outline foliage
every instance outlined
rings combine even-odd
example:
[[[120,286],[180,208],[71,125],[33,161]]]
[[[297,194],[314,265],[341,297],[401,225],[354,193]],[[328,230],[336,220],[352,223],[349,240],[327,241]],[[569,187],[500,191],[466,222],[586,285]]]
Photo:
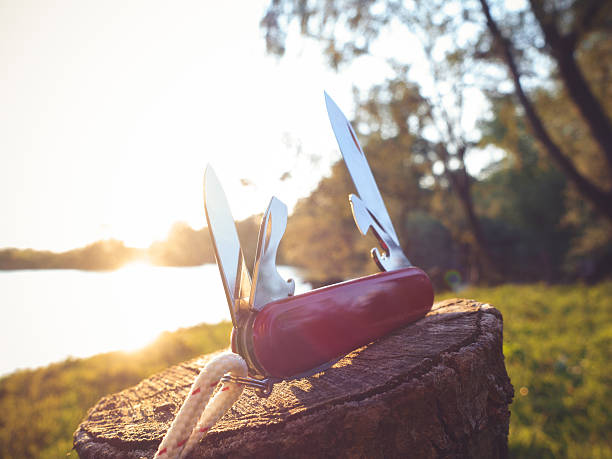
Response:
[[[146,250],[146,256],[152,264],[164,266],[193,266],[215,262],[214,251],[208,229],[205,227],[198,230],[193,229],[184,222],[174,224],[165,240],[155,242]],[[254,215],[236,223],[237,230],[248,266],[252,266],[256,248],[256,241],[261,215]]]
[[[527,283],[536,279],[552,282],[566,278],[568,274],[564,264],[574,232],[560,224],[566,209],[563,202],[560,198],[566,189],[566,180],[556,169],[544,168],[533,162],[525,162],[519,166],[502,168],[494,172],[475,185],[475,200],[485,221],[485,229],[493,255],[504,278]]]
[[[93,270],[114,270],[134,261],[145,260],[155,265],[164,266],[193,266],[215,262],[214,253],[207,227],[197,230],[193,229],[184,222],[174,224],[165,240],[152,243],[150,247],[143,249],[127,248],[123,242],[111,239],[98,241],[81,248],[59,253],[29,249],[8,248],[0,250],[0,269],[10,270],[25,269],[70,269]],[[235,223],[246,258],[252,267],[256,246],[256,237],[261,216],[255,215]]]
[[[427,97],[438,140],[456,161],[455,173],[461,172],[464,152],[477,130],[466,131],[464,102],[491,93],[515,96],[524,116],[541,147],[572,183],[576,190],[605,218],[612,220],[612,188],[599,184],[597,178],[579,169],[581,162],[555,136],[534,103],[532,94],[555,87],[566,99],[566,113],[576,112],[578,123],[584,123],[580,135],[592,140],[592,148],[579,152],[582,158],[598,156],[608,172],[612,172],[612,126],[609,107],[605,107],[610,79],[601,79],[602,74],[609,74],[610,65],[608,45],[600,46],[602,42],[610,41],[612,9],[611,3],[594,0],[572,0],[563,2],[535,0],[518,4],[495,0],[450,1],[446,0],[413,1],[377,0],[355,2],[351,0],[272,0],[261,22],[269,52],[283,56],[288,35],[297,23],[302,36],[319,39],[333,69],[369,54],[391,61],[400,78],[411,78],[403,69],[413,70],[411,79]],[[396,45],[394,55],[385,54],[390,37],[414,51],[407,54]],[[605,71],[589,78],[592,63]],[[444,155],[438,158],[447,171],[452,163],[444,164]],[[479,227],[470,223],[476,236]],[[605,80],[603,90],[596,85]],[[603,59],[584,56],[597,55]]]
[[[473,256],[467,271],[473,274],[470,280],[476,282],[486,279],[492,282],[497,276],[497,270],[491,260],[490,252],[481,223],[475,212],[473,194],[473,184],[475,180],[467,170],[466,159],[476,144],[468,139],[461,122],[463,97],[457,96],[454,116],[447,110],[437,106],[435,101],[422,95],[418,85],[408,82],[408,72],[399,70],[397,76],[371,88],[366,98],[358,103],[357,125],[366,125],[371,132],[367,137],[368,150],[379,154],[386,152],[385,166],[377,177],[389,191],[386,195],[409,198],[407,191],[418,193],[408,187],[427,189],[438,195],[443,194],[447,197],[438,203],[444,204],[436,216],[444,220],[447,214],[455,217],[453,224],[446,224],[456,232],[455,238],[469,245]],[[402,212],[404,221],[408,212],[416,210],[414,206],[408,207],[405,198]],[[392,169],[395,180],[387,184],[386,176]],[[435,81],[439,82],[442,72],[434,71]],[[455,87],[453,92],[460,95],[465,88]],[[429,54],[430,63],[435,60]]]
[[[260,24],[265,33],[269,52],[283,56],[289,35],[298,30],[306,38],[319,40],[332,68],[339,68],[370,55],[387,61],[394,76],[370,89],[362,100],[357,96],[356,126],[368,140],[365,149],[369,156],[383,154],[380,143],[397,143],[400,158],[411,164],[403,179],[410,182],[420,175],[419,185],[432,191],[426,213],[441,223],[453,239],[449,258],[470,282],[480,282],[491,271],[488,282],[534,279],[558,281],[569,275],[591,280],[602,279],[612,271],[612,136],[609,74],[612,67],[610,44],[612,4],[595,0],[559,2],[534,0],[513,5],[498,0],[450,1],[443,0],[398,2],[391,0],[356,2],[349,0],[272,0]],[[486,153],[493,146],[501,148],[508,158],[495,178],[504,182],[497,185],[484,173],[474,178],[466,170],[470,152]],[[396,226],[405,226],[404,218],[413,210],[408,194],[399,221],[393,216]],[[543,270],[520,269],[525,260],[543,264]],[[404,53],[401,46],[384,46],[392,41],[414,52]],[[467,120],[476,116],[481,122],[471,125]],[[378,184],[384,183],[384,174],[377,174]],[[474,114],[476,104],[484,108]],[[398,163],[390,161],[389,170]]]
[[[551,281],[559,278],[561,273],[570,274],[591,280],[600,279],[609,273],[612,265],[612,223],[588,205],[559,169],[549,164],[528,131],[513,101],[506,97],[495,97],[494,102],[494,118],[481,125],[485,133],[483,143],[496,145],[504,149],[509,155],[505,170],[497,169],[476,187],[481,190],[475,200],[481,201],[481,209],[488,218],[511,220],[515,238],[530,238],[528,233],[540,234],[536,244],[532,245],[532,253],[546,251],[545,258],[537,258],[549,275],[538,278]],[[585,127],[575,115],[570,114],[575,111],[562,92],[545,92],[541,91],[536,98],[540,112],[558,143],[562,144],[583,171],[603,186],[612,186],[612,179],[593,146],[590,137],[584,133]],[[550,271],[550,262],[554,262],[557,275]]]
[[[12,248],[0,250],[0,269],[76,269],[99,270],[109,270],[116,269],[129,262],[142,257],[140,250],[127,247],[120,241],[109,239],[95,242],[84,247],[60,253],[56,253],[48,251],[38,251],[30,249],[16,249]]]
[[[155,265],[166,266],[192,266],[214,262],[214,255],[208,231],[205,227],[199,230],[193,229],[185,223],[180,222],[173,225],[166,239],[162,241],[155,241],[149,248],[147,252],[148,257],[151,263]]]
[[[71,359],[39,369],[18,371],[0,379],[0,457],[13,458],[35,457],[40,458],[54,458],[66,456],[72,448],[72,435],[88,410],[104,395],[122,390],[137,383],[144,378],[169,366],[227,346],[231,327],[228,322],[215,325],[201,325],[163,334],[153,343],[139,351],[129,353],[117,352],[102,354],[87,359]]]
[[[541,156],[533,147],[533,140],[523,132],[517,135],[516,143],[524,150],[520,163],[511,157],[487,171],[472,185],[474,206],[482,222],[483,230],[493,260],[506,282],[558,282],[581,278],[593,282],[609,275],[612,265],[606,262],[612,254],[612,237],[607,229],[590,223],[595,221],[584,216],[578,220],[583,227],[567,222],[568,209],[580,210],[561,198],[568,193],[567,181],[562,173],[541,160]],[[426,271],[438,289],[448,288],[445,278],[450,271],[458,271],[464,283],[474,283],[469,270],[474,264],[469,242],[470,235],[456,199],[443,186],[423,187],[418,185],[427,172],[419,168],[426,160],[415,146],[398,144],[399,138],[381,139],[376,133],[365,137],[364,145],[374,174],[377,178],[402,246],[412,262]],[[309,197],[300,201],[289,220],[286,234],[280,248],[288,263],[306,268],[308,280],[317,285],[375,272],[376,268],[367,255],[371,247],[378,246],[373,237],[363,238],[354,226],[346,194],[353,189],[344,165],[339,163],[333,166],[331,175],[323,179]],[[507,142],[510,135],[495,133],[501,126],[497,122],[486,128]]]
[[[279,249],[289,264],[307,268],[308,281],[315,284],[326,283],[375,272],[377,267],[370,261],[369,250],[379,245],[371,234],[366,238],[362,237],[354,224],[348,197],[354,187],[344,164],[340,162],[332,166],[331,175],[323,179],[309,197],[299,202],[289,220],[285,236]],[[405,227],[402,223],[410,217],[406,212],[408,208],[418,211],[427,208],[428,193],[418,186],[420,175],[398,151],[403,147],[393,140],[385,140],[378,138],[369,142],[376,143],[376,155],[370,156],[369,162],[381,186],[386,205],[394,222],[401,242],[411,247],[415,240],[406,234]],[[412,176],[413,180],[405,180],[405,176]]]
[[[331,177],[322,179],[316,189],[309,197],[298,202],[293,214],[289,218],[287,229],[280,248],[280,252],[288,264],[305,268],[308,272],[308,281],[315,285],[334,282],[362,274],[367,261],[367,247],[361,246],[362,250],[354,250],[360,243],[361,238],[352,221],[351,211],[348,202],[348,191],[351,190],[350,179],[346,170],[340,163],[333,167]]]
[[[612,281],[592,286],[578,284],[552,287],[538,284],[520,286],[509,284],[495,288],[473,288],[460,293],[461,297],[473,298],[492,304],[502,312],[504,319],[504,351],[506,367],[515,390],[515,397],[512,405],[509,444],[511,457],[520,458],[597,458],[612,457],[612,441],[609,434],[612,430],[612,373],[609,368],[612,357],[612,310],[609,305],[612,294]],[[435,298],[439,300],[457,295],[448,293]]]

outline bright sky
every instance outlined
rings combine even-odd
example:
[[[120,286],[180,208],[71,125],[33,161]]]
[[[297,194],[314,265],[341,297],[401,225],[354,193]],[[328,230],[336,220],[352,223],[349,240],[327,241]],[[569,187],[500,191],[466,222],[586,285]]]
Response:
[[[46,0],[7,0],[0,2],[0,184],[0,247],[29,247],[64,251],[106,237],[118,238],[133,246],[147,247],[153,240],[164,238],[174,222],[185,221],[197,229],[204,225],[202,182],[205,165],[211,162],[224,185],[235,219],[264,211],[273,193],[292,208],[298,198],[307,194],[340,156],[326,114],[323,93],[326,89],[350,118],[353,108],[351,86],[368,87],[389,75],[383,60],[361,60],[337,74],[329,70],[317,44],[294,37],[283,60],[267,56],[259,23],[268,0],[163,2],[148,0],[67,0],[53,3]],[[315,167],[305,157],[296,160],[295,149],[299,141],[305,154],[316,154],[323,158]],[[291,169],[293,179],[280,181],[282,173]],[[253,185],[244,187],[239,180],[247,178]]]

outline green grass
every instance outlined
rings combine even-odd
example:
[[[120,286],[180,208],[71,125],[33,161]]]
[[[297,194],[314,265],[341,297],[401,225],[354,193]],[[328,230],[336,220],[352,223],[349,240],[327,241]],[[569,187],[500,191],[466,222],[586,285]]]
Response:
[[[440,295],[437,300],[453,296],[472,298],[495,305],[504,314],[504,351],[507,369],[515,389],[515,398],[511,407],[510,454],[517,458],[571,457],[576,458],[612,458],[612,367],[612,281],[593,286],[504,285],[499,287],[471,289],[457,294]],[[216,325],[203,325],[161,335],[155,343],[138,352],[104,354],[85,359],[69,360],[36,370],[20,371],[0,379],[0,457],[13,458],[31,457],[50,458],[64,457],[72,449],[72,434],[90,407],[103,395],[121,390],[168,366],[228,346],[230,323]]]
[[[134,385],[144,378],[173,364],[228,346],[231,323],[222,323],[215,325],[201,325],[168,333],[163,333],[154,343],[139,351],[130,353],[114,352],[83,359],[71,359],[39,369],[19,371],[0,379],[0,458],[55,458],[64,457],[72,450],[72,435],[88,410],[103,396]]]
[[[506,285],[494,288],[474,288],[455,294],[442,295],[436,299],[458,296],[491,303],[502,312],[504,319],[504,351],[506,367],[515,390],[515,397],[512,405],[509,444],[511,457],[520,458],[612,458],[612,345],[612,281],[594,286],[575,285],[563,286],[530,285],[526,286]]]

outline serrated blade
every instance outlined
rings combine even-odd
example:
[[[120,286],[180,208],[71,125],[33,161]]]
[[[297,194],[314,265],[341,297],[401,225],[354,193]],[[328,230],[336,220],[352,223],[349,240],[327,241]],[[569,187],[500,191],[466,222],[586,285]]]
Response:
[[[229,307],[232,320],[234,327],[238,327],[244,317],[248,312],[251,287],[251,279],[244,258],[235,224],[223,189],[212,167],[208,165],[205,172],[204,185],[204,193],[205,213],[218,267],[220,272]]]
[[[357,226],[364,236],[371,227],[385,253],[381,254],[375,247],[372,251],[372,255],[379,268],[383,271],[387,271],[412,266],[402,251],[393,225],[365,155],[358,141],[355,133],[350,123],[342,112],[329,95],[325,93],[326,106],[331,125],[345,163],[359,196],[351,195],[350,200],[354,218]]]

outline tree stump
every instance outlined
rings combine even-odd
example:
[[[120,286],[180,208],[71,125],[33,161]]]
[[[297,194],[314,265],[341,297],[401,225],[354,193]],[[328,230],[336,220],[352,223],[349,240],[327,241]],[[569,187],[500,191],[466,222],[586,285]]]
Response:
[[[237,403],[216,425],[192,452],[191,457],[416,457],[421,458],[454,457],[506,457],[510,413],[508,407],[512,400],[513,390],[505,368],[502,350],[502,316],[494,307],[471,300],[455,299],[436,304],[426,317],[368,345],[353,351],[328,369],[315,375],[277,384],[269,398],[263,399],[247,388]],[[170,368],[145,380],[133,387],[101,399],[89,412],[74,434],[74,445],[81,458],[151,458],[186,396],[194,378],[215,353]]]

